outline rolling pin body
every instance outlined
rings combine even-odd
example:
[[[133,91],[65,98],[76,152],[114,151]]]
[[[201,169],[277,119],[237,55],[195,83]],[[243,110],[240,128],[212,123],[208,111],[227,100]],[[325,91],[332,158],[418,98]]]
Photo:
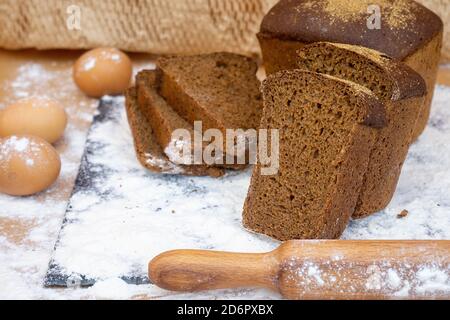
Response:
[[[153,259],[149,264],[149,276],[151,281],[162,288],[175,291],[192,291],[245,287],[263,287],[278,291],[287,299],[385,299],[389,298],[438,299],[450,299],[450,241],[325,241],[288,241],[272,252],[259,254],[232,253],[196,250],[177,250],[164,253]]]

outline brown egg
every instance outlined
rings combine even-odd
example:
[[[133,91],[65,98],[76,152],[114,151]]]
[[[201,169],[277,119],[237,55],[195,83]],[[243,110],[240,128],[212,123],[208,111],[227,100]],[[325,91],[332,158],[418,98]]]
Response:
[[[73,77],[75,82],[82,91],[89,96],[98,97],[108,94],[114,95],[123,93],[129,86],[132,74],[132,64],[128,56],[119,50],[114,48],[97,48],[84,53],[76,62],[73,69]]]
[[[19,101],[7,107],[0,112],[0,137],[4,137],[12,135],[21,135],[26,134],[38,136],[50,143],[56,142],[63,134],[67,124],[67,116],[63,107],[56,101],[52,99],[41,97],[31,97]]]
[[[47,142],[41,138],[29,135],[20,135],[0,138],[0,192],[17,196],[23,196],[35,194],[46,189],[55,182],[59,175],[61,167],[61,163],[59,155],[53,147]]]

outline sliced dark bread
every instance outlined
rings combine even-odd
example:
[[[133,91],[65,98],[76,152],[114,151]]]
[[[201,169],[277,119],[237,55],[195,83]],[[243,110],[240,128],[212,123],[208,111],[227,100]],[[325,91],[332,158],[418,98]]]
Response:
[[[180,150],[175,150],[178,142],[172,139],[172,134],[175,130],[184,129],[190,132],[191,141],[186,142],[192,145],[190,147],[191,153],[193,148],[193,127],[178,115],[157,92],[157,72],[153,70],[146,70],[139,73],[136,77],[136,83],[138,102],[143,112],[154,131],[154,135],[162,149],[170,161],[178,164],[193,165],[193,159],[192,155],[189,159],[184,158],[180,158]]]
[[[136,85],[139,105],[142,107],[142,111],[153,129],[155,137],[164,152],[172,163],[186,165],[194,165],[194,127],[176,113],[170,105],[158,94],[157,90],[159,86],[159,72],[155,70],[145,70],[138,73],[136,77]],[[219,155],[223,154],[221,150],[222,146],[217,146],[218,152],[214,164],[209,163],[209,165],[233,169],[244,169],[246,165],[226,165],[224,157]],[[190,141],[185,141],[181,140],[173,136],[174,131],[182,129],[189,133]],[[182,157],[182,152],[183,144],[187,144],[190,151],[190,156],[186,157]],[[210,142],[204,142],[200,145],[202,154],[209,145]]]
[[[278,173],[274,175],[261,175],[262,164],[258,162],[254,169],[248,194],[244,205],[243,222],[246,228],[270,236],[279,240],[337,238],[342,234],[355,208],[369,159],[379,128],[385,126],[386,122],[383,105],[370,90],[354,83],[326,75],[297,70],[279,72],[268,77],[263,84],[264,109],[260,129],[279,129],[279,145],[280,165]]]
[[[322,42],[307,45],[298,51],[299,58],[298,63],[299,68],[327,74],[355,82],[372,90],[385,105],[388,125],[380,131],[372,153],[359,198],[353,217],[358,218],[363,217],[384,209],[389,203],[394,195],[403,164],[406,158],[416,125],[423,107],[424,100],[426,95],[426,83],[419,74],[403,63],[392,59],[376,51],[358,46]]]
[[[134,140],[134,145],[138,160],[143,166],[151,171],[159,173],[188,175],[197,176],[207,176],[218,177],[223,175],[224,171],[218,168],[204,166],[200,165],[184,166],[174,164],[169,160],[157,142],[152,128],[138,103],[136,90],[134,87],[126,90],[126,109],[128,120]]]
[[[202,55],[169,57],[160,58],[157,62],[157,66],[161,71],[161,82],[159,92],[176,112],[190,124],[202,120],[203,130],[212,129],[219,129],[225,138],[227,129],[258,129],[262,108],[262,101],[260,91],[260,83],[256,76],[257,64],[253,59],[240,55],[228,53],[215,53]]]

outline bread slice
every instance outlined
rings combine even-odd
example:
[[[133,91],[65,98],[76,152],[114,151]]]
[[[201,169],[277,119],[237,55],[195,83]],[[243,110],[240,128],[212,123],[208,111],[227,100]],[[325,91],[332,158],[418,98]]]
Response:
[[[157,71],[151,70],[145,70],[138,73],[136,77],[136,85],[138,96],[138,102],[143,112],[154,131],[154,135],[157,141],[170,161],[179,164],[192,165],[194,161],[193,157],[185,158],[181,158],[178,146],[182,145],[183,141],[173,141],[172,134],[175,130],[184,129],[190,133],[191,141],[188,141],[192,156],[193,145],[193,127],[178,115],[157,92]]]
[[[151,126],[138,103],[136,88],[132,87],[126,91],[126,108],[128,120],[134,140],[135,149],[139,162],[146,168],[153,172],[160,173],[179,175],[206,176],[218,177],[223,175],[224,171],[218,168],[214,168],[200,165],[186,166],[176,165],[169,160],[155,139],[154,131]]]
[[[170,161],[177,164],[186,165],[194,165],[194,127],[175,112],[171,106],[158,94],[157,90],[159,86],[160,75],[157,70],[143,70],[136,75],[136,85],[139,105],[142,106],[142,111],[153,129],[155,137],[157,141]],[[202,164],[207,165],[230,169],[243,169],[247,167],[246,165],[227,165],[221,149],[222,145],[218,145],[216,150],[217,154],[214,163]],[[189,135],[191,141],[185,141],[173,136],[173,132],[180,129],[184,129]],[[183,156],[181,152],[186,143],[190,149],[190,156]],[[203,142],[201,146],[201,153],[209,146],[211,142]]]
[[[307,45],[298,51],[299,58],[298,63],[299,68],[327,74],[355,82],[372,90],[384,103],[388,122],[387,126],[380,131],[371,156],[368,169],[365,175],[361,192],[353,217],[360,218],[384,209],[389,203],[394,195],[403,164],[406,158],[416,125],[423,107],[426,91],[426,85],[424,79],[416,72],[401,62],[393,60],[387,56],[373,50],[357,46],[322,42]]]
[[[232,53],[215,53],[193,56],[164,57],[157,60],[157,66],[161,71],[161,83],[159,92],[176,112],[190,124],[201,119],[204,130],[211,129],[219,129],[225,138],[227,129],[258,129],[262,110],[262,101],[259,88],[260,83],[256,76],[257,64],[253,59]],[[222,149],[227,152],[226,146]]]
[[[263,82],[264,109],[260,129],[279,129],[279,172],[275,175],[261,175],[262,164],[258,162],[254,169],[248,194],[244,205],[243,222],[246,228],[270,236],[279,240],[337,238],[342,234],[354,210],[377,132],[386,122],[383,105],[370,90],[359,85],[330,76],[298,70],[280,72],[270,76]]]

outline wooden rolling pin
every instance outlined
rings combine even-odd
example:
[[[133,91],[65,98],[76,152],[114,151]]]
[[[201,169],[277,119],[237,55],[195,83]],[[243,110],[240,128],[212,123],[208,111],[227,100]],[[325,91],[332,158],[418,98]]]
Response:
[[[203,290],[248,287],[259,287],[268,288],[279,292],[288,299],[385,299],[389,298],[428,299],[450,299],[450,241],[354,241],[324,240],[322,241],[291,241],[283,243],[279,248],[271,252],[258,254],[234,253],[194,250],[178,250],[166,252],[154,258],[149,264],[149,278],[153,283],[162,288],[174,291],[184,291],[193,292]]]

